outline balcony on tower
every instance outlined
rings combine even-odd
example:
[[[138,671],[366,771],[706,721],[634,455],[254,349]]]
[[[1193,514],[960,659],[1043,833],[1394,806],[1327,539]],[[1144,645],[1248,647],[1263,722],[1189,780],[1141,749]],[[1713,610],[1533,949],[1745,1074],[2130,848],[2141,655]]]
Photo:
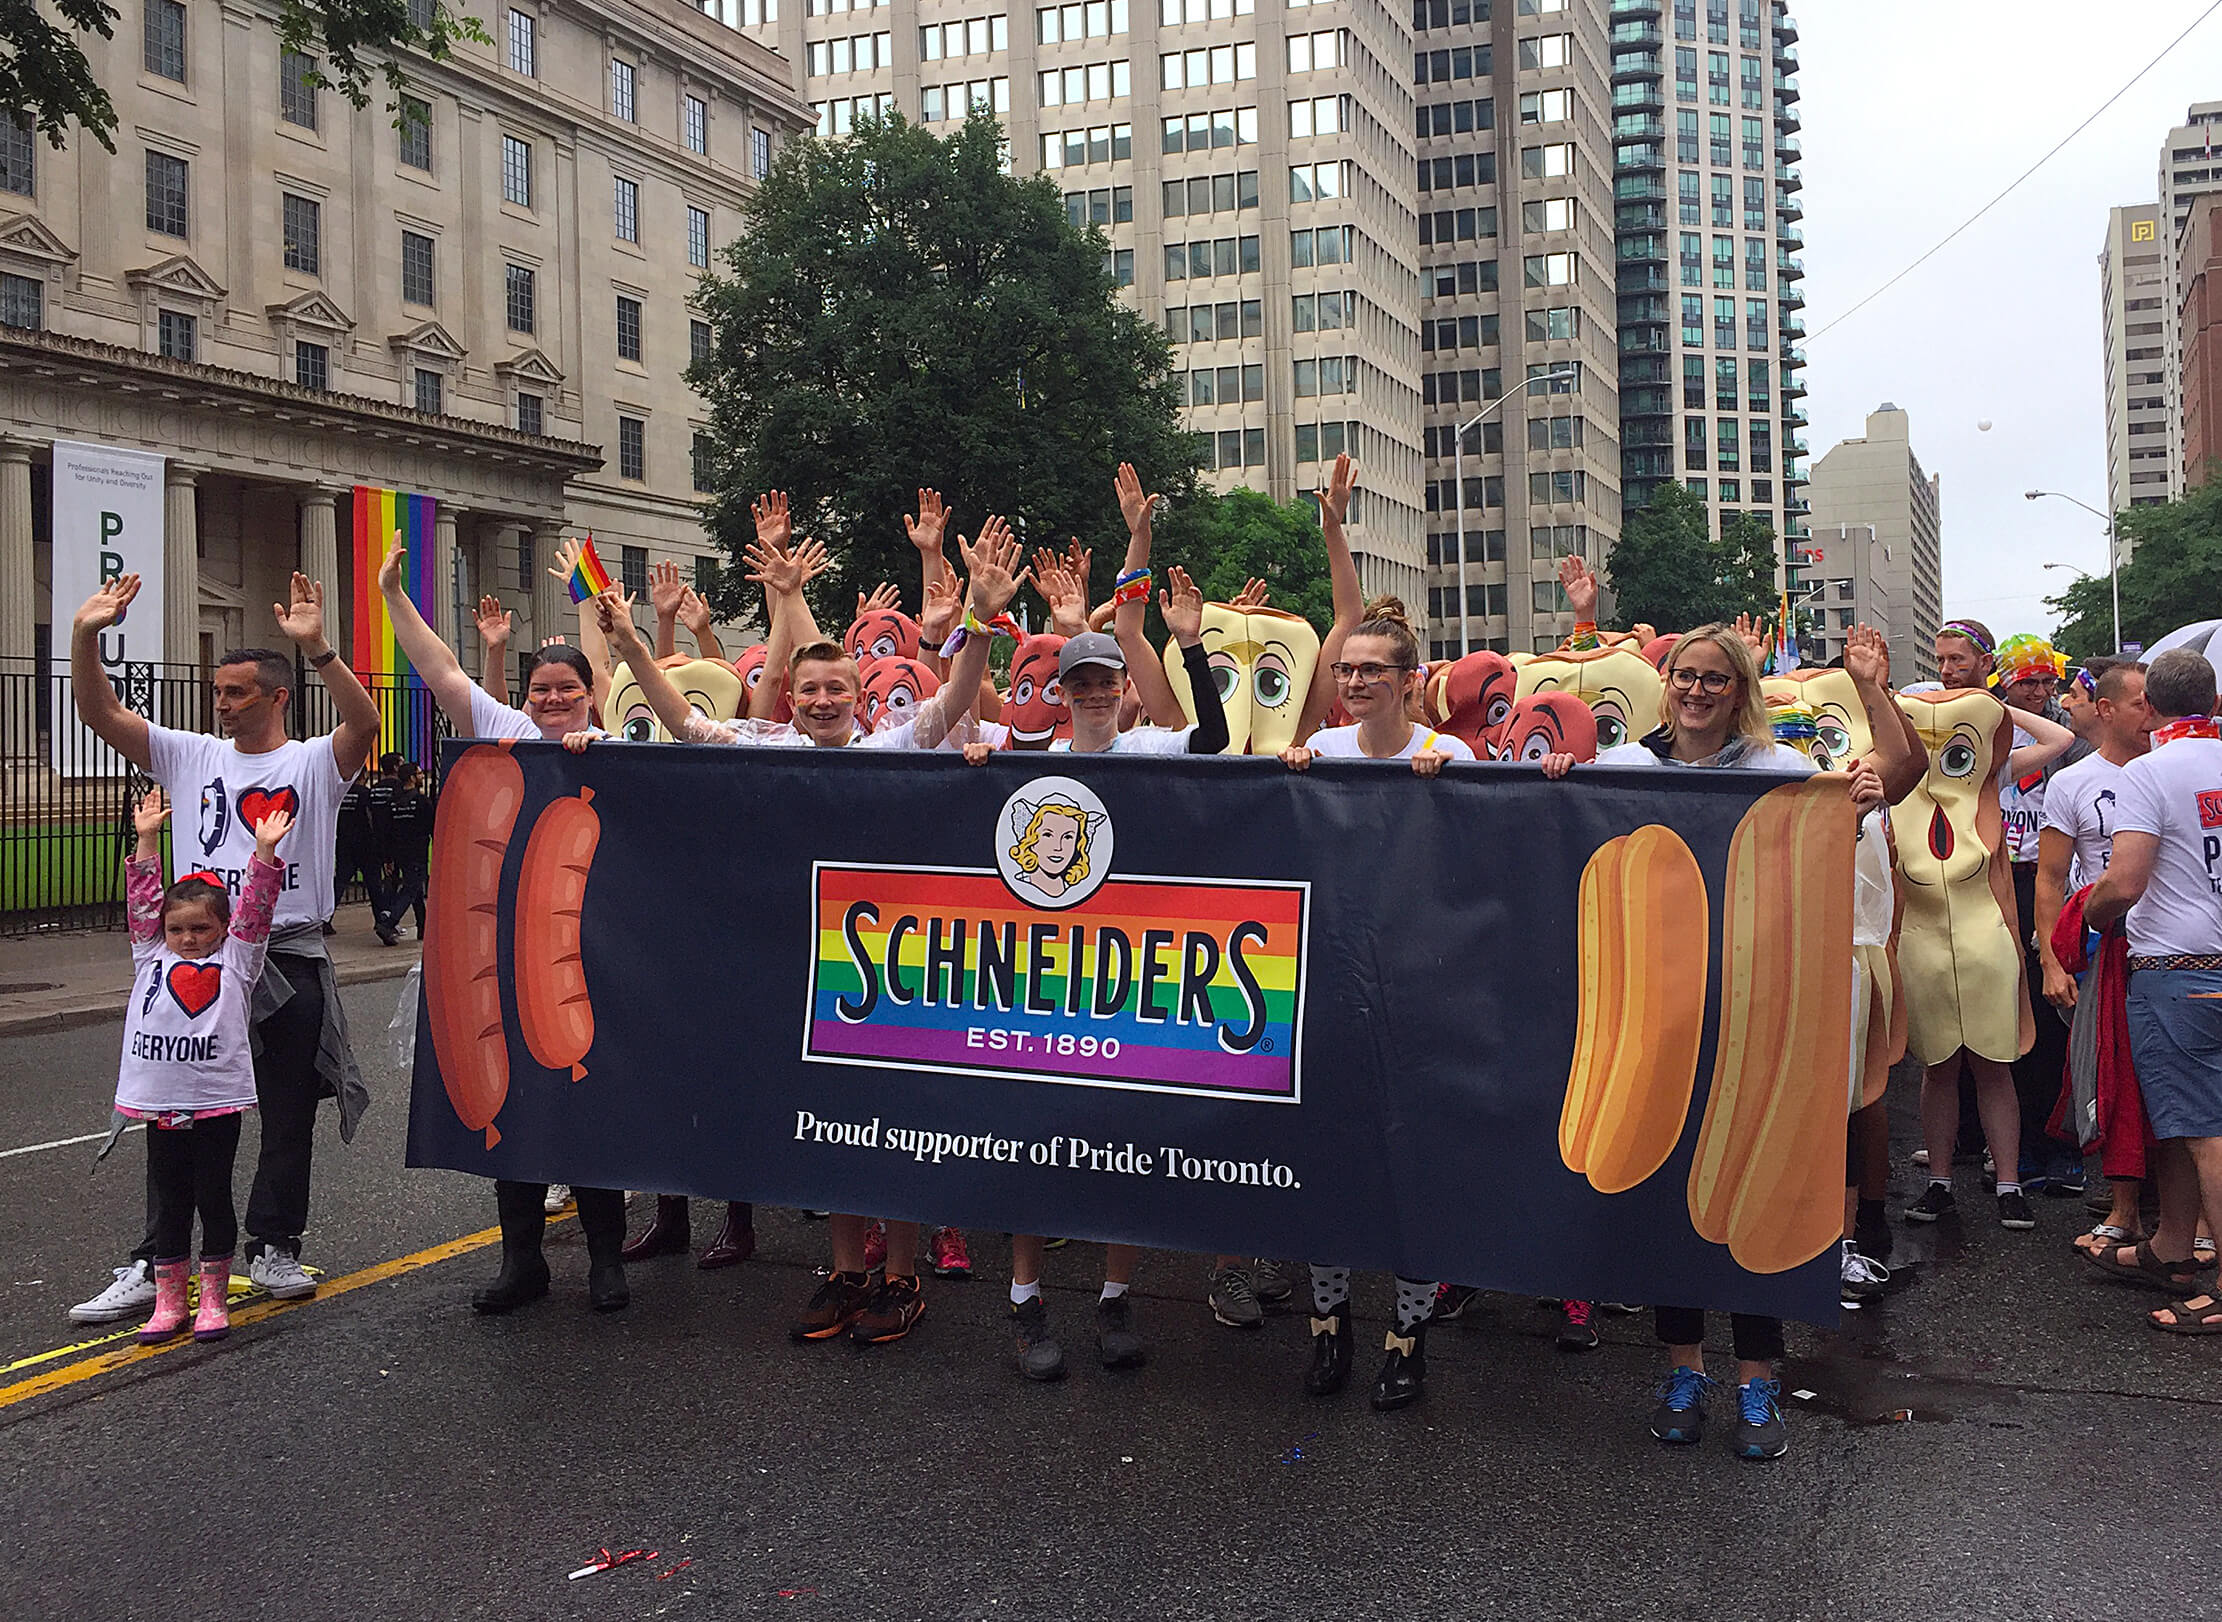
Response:
[[[1616,84],[1612,98],[1612,106],[1616,114],[1662,114],[1665,104],[1660,78],[1654,75],[1648,80]]]

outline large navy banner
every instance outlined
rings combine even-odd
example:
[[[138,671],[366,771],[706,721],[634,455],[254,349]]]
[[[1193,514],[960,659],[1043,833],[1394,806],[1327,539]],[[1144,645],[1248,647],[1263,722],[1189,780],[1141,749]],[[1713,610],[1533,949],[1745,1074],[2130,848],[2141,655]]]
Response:
[[[1841,779],[1584,768],[1564,784],[1516,766],[1451,766],[1430,783],[1397,766],[1322,761],[1300,776],[1269,760],[1000,755],[975,768],[950,753],[452,744],[438,816],[408,1161],[478,1174],[847,1210],[970,1227],[1346,1263],[1527,1293],[1696,1305],[1833,1320],[1851,1042],[1851,812]]]

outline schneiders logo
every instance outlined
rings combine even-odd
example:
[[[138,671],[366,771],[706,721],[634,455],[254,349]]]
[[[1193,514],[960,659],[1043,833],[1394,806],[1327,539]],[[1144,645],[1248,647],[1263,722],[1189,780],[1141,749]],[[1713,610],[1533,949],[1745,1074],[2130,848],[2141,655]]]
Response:
[[[1067,776],[1032,778],[1006,801],[994,822],[992,869],[819,862],[813,868],[813,965],[804,1059],[1280,1102],[1298,1102],[1308,885],[1182,876],[1111,876],[1115,845],[1112,817],[1093,789]]]

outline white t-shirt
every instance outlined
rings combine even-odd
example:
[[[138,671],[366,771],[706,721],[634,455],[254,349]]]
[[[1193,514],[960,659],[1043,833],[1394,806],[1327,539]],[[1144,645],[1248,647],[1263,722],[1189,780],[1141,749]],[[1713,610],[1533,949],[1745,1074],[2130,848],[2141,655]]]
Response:
[[[266,807],[279,805],[293,812],[294,824],[278,850],[286,872],[273,917],[276,930],[323,922],[334,910],[334,867],[338,811],[349,780],[340,773],[330,735],[306,741],[290,740],[269,752],[245,754],[229,739],[149,725],[151,771],[177,808],[172,820],[175,863],[179,874],[204,870],[222,877],[236,906],[254,848],[255,830]],[[196,820],[187,824],[188,808],[198,807]]]
[[[1319,757],[1344,759],[1385,759],[1408,760],[1423,750],[1442,754],[1453,760],[1472,761],[1476,759],[1470,747],[1454,736],[1435,732],[1421,725],[1413,724],[1404,746],[1390,757],[1373,757],[1365,754],[1359,744],[1359,727],[1355,724],[1316,731],[1304,745]]]
[[[2048,786],[2043,768],[2016,782],[2007,776],[2009,763],[2001,767],[1998,780],[2003,832],[2011,860],[2017,862],[2033,862],[2037,859]],[[2035,742],[2033,735],[2016,726],[2013,731],[2011,749],[2017,751]]]
[[[495,740],[510,739],[542,741],[546,736],[538,725],[523,711],[495,699],[482,688],[475,685],[470,688],[470,712],[471,736]]]
[[[2159,843],[2152,875],[2142,898],[2128,910],[2125,927],[2131,953],[2141,956],[2222,954],[2222,740],[2190,737],[2167,742],[2122,768],[2116,831],[2155,834]]]
[[[1155,756],[1183,755],[1189,752],[1189,739],[1196,729],[1192,726],[1178,729],[1139,726],[1118,735],[1105,750],[1092,752]],[[1052,741],[1049,752],[1073,752],[1072,739],[1065,738]]]
[[[116,1099],[118,1109],[134,1115],[225,1111],[253,1107],[256,1097],[250,1038],[251,1004],[267,951],[267,920],[252,918],[245,897],[233,913],[235,928],[206,959],[183,959],[168,948],[161,933],[159,868],[135,863],[128,872],[133,928],[134,981],[127,1006]]]
[[[1767,747],[1749,750],[1733,763],[1731,769],[1764,770],[1795,776],[1813,775],[1821,769],[1809,757],[1786,745],[1771,742]],[[1599,765],[1625,766],[1692,765],[1670,758],[1663,759],[1639,740],[1610,747],[1600,752],[1595,763]]]
[[[2044,792],[2042,828],[2059,831],[2071,839],[2074,849],[2068,876],[2069,894],[2101,878],[2110,860],[2112,835],[2118,825],[2120,789],[2124,768],[2094,753],[2056,773]]]

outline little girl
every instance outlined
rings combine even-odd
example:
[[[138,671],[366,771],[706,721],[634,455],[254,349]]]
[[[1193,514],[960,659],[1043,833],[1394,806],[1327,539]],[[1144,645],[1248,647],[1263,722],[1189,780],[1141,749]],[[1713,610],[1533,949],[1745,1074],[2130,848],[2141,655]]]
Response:
[[[272,853],[293,823],[289,813],[273,809],[262,819],[236,916],[225,885],[211,875],[190,875],[163,889],[159,832],[171,811],[159,787],[149,791],[134,813],[137,848],[127,867],[127,910],[136,974],[126,1021],[116,1105],[119,1114],[146,1122],[149,1202],[154,1214],[156,1306],[137,1338],[143,1345],[169,1341],[186,1328],[188,1252],[196,1209],[202,1225],[199,1304],[191,1325],[195,1340],[217,1340],[229,1334],[228,1286],[237,1228],[231,1183],[243,1112],[256,1103],[249,1033],[250,1011],[285,870]]]

